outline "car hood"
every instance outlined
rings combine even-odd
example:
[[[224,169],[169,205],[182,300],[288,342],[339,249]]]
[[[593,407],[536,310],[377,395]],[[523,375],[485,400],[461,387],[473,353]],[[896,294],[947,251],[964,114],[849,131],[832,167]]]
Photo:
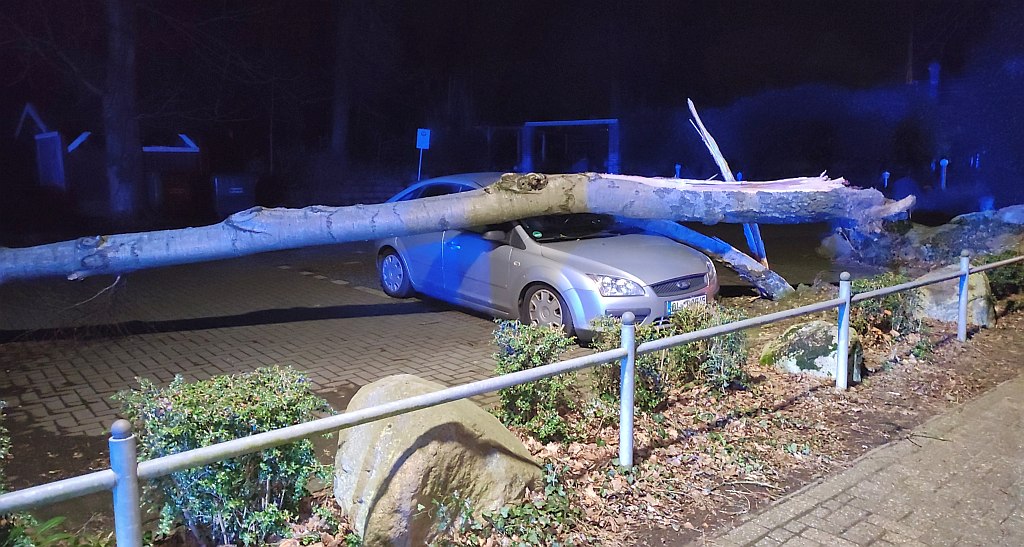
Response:
[[[586,273],[613,275],[629,274],[644,284],[649,285],[680,277],[708,271],[707,258],[701,253],[691,248],[663,237],[643,234],[628,234],[615,236],[569,241],[542,243],[541,255],[571,265]]]

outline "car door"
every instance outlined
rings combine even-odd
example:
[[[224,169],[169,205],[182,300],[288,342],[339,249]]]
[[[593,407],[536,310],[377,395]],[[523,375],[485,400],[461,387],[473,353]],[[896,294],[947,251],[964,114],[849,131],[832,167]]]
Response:
[[[503,241],[492,241],[483,238],[483,233],[490,230],[502,230],[508,235],[511,225],[492,226],[461,230],[445,230],[443,247],[445,291],[462,301],[473,306],[509,313],[513,312],[515,306],[514,299],[508,295],[510,263],[512,248],[507,242],[507,238]]]
[[[444,297],[443,254],[443,231],[409,235],[398,237],[396,244],[407,265],[411,282],[416,289],[424,293],[440,297]],[[391,201],[403,201],[440,196],[472,190],[471,186],[458,183],[441,181],[398,195]]]

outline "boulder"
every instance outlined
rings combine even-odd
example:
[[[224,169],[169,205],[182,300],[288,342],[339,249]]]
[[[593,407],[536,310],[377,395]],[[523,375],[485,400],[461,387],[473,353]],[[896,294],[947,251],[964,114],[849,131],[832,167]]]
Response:
[[[915,314],[920,318],[927,318],[954,323],[958,320],[958,279],[953,279],[919,288],[922,299],[922,304]],[[968,324],[988,327],[995,324],[994,299],[991,292],[987,276],[983,271],[969,276]],[[929,272],[917,279],[925,279],[958,272],[960,266],[950,265]]]
[[[468,400],[461,400],[342,430],[335,465],[334,496],[366,545],[408,546],[429,544],[436,534],[436,506],[450,501],[456,496],[468,500],[475,511],[495,510],[518,499],[526,490],[541,485],[541,471],[524,445],[493,416]],[[348,407],[348,412],[439,390],[445,386],[410,375],[394,375],[366,385],[356,393]]]
[[[1000,209],[995,215],[995,219],[1005,224],[1024,225],[1024,204],[1017,204]]]
[[[820,320],[816,320],[791,326],[780,338],[768,344],[762,352],[760,359],[761,364],[774,366],[780,371],[796,374],[808,374],[816,376],[835,378],[837,369],[838,325]],[[847,378],[851,384],[860,382],[863,363],[863,350],[859,337],[851,329],[851,336],[848,363],[849,368]]]

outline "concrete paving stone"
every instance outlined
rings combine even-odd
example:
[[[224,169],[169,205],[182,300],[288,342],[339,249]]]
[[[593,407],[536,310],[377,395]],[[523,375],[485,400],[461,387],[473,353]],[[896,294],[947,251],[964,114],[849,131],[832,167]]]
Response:
[[[785,547],[819,547],[824,544],[822,544],[816,541],[800,536],[794,536],[788,540],[782,545]]]
[[[810,527],[801,532],[800,537],[819,543],[823,545],[828,545],[832,547],[856,547],[856,544],[850,542],[840,537],[840,535],[824,531],[813,527]]]
[[[893,545],[907,547],[928,547],[927,545],[912,538],[893,532],[887,532],[882,538],[883,542]]]
[[[63,402],[59,397],[54,396],[41,399],[40,401],[50,412],[54,412],[59,410],[65,406]]]
[[[795,534],[783,528],[775,528],[770,531],[767,537],[777,541],[783,543],[793,537]]]
[[[829,516],[844,505],[838,498],[843,495],[841,494],[833,498],[825,501],[819,508],[812,512],[815,516],[822,517]]]
[[[755,547],[778,547],[784,543],[771,537],[764,537],[752,544]]]
[[[843,532],[843,538],[858,545],[868,545],[881,537],[885,533],[884,529],[866,521],[862,521],[853,525]]]
[[[891,494],[889,498],[874,506],[871,510],[872,514],[887,520],[897,521],[907,515],[913,510],[914,498],[901,492]]]
[[[69,393],[61,393],[59,397],[65,406],[74,406],[78,405],[82,403],[82,399],[74,391]]]
[[[73,409],[71,414],[74,418],[78,424],[82,424],[86,423],[91,420],[95,417],[94,413],[85,407],[80,406]]]
[[[829,516],[828,521],[841,527],[845,530],[860,522],[868,516],[869,512],[850,505],[844,505]]]
[[[832,509],[826,504],[829,504],[831,500],[822,503],[822,505],[816,508],[810,512],[810,515],[822,519],[828,517],[831,513]],[[837,506],[834,503],[833,506]]]
[[[742,544],[753,544],[768,534],[770,530],[753,522],[747,522],[732,530],[729,536],[729,540],[735,542]]]
[[[960,545],[961,543],[959,534],[951,534],[949,529],[945,527],[941,529],[934,529],[920,536],[917,540],[926,545],[933,547],[944,547]]]
[[[827,516],[823,518],[816,517],[812,515],[805,515],[799,519],[801,523],[807,525],[808,528],[812,528],[828,534],[837,536],[841,534],[844,529],[844,527],[833,521]],[[803,535],[806,530],[800,534]]]

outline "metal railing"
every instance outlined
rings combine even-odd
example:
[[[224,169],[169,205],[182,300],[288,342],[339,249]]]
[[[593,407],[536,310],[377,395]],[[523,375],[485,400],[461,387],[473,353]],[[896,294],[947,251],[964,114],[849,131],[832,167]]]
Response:
[[[109,442],[111,468],[79,476],[0,495],[0,515],[79,497],[105,490],[112,490],[115,521],[115,538],[119,547],[136,547],[142,545],[142,535],[139,482],[334,431],[467,398],[550,377],[620,360],[620,465],[627,468],[633,466],[633,427],[635,364],[636,356],[788,319],[834,309],[839,309],[836,386],[840,391],[848,388],[849,314],[853,303],[958,278],[958,340],[965,341],[967,330],[968,277],[972,274],[1024,261],[1024,255],[974,268],[970,268],[968,252],[961,253],[959,271],[853,295],[850,274],[844,271],[840,276],[838,298],[639,344],[635,342],[635,316],[627,312],[622,318],[621,347],[391,402],[142,462],[137,461],[137,444],[128,421],[118,420],[112,424]]]

